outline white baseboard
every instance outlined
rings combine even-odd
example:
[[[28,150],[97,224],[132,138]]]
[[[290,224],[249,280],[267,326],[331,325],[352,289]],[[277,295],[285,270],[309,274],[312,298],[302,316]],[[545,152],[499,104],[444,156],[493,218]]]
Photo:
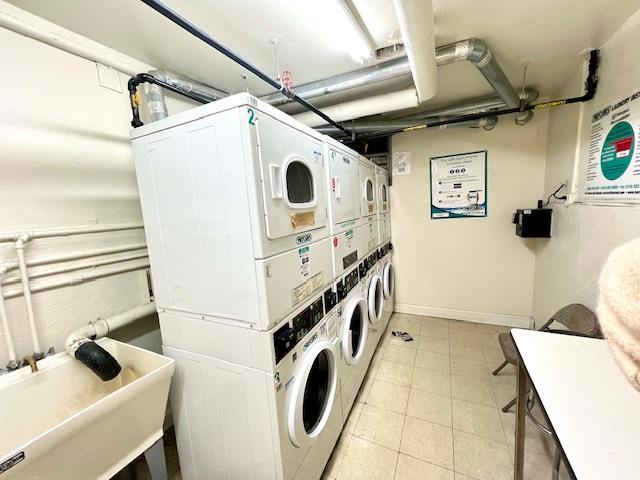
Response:
[[[495,313],[478,312],[417,305],[396,303],[395,305],[394,312],[441,318],[468,321],[468,322],[498,325],[517,328],[531,328],[533,320],[532,316],[518,315],[510,315]]]

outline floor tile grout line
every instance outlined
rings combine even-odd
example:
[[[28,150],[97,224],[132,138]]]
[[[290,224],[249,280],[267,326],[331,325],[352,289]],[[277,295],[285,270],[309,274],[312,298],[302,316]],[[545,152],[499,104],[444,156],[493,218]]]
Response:
[[[452,394],[450,403],[451,415],[451,444],[452,464],[454,472],[454,479],[455,477],[456,465],[455,450],[455,446],[453,426],[454,419],[453,416],[453,383],[452,379],[453,373],[451,355],[449,355],[449,379],[451,391]],[[449,335],[449,351],[450,353],[452,348],[451,339],[451,335]],[[451,324],[450,322],[449,328]]]

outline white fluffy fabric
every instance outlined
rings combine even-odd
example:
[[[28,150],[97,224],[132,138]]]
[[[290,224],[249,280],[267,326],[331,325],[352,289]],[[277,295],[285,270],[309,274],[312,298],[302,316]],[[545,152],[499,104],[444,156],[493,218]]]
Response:
[[[611,253],[602,270],[599,284],[600,288],[597,312],[602,331],[619,365],[627,378],[636,389],[640,391],[640,239],[636,239],[617,248]]]

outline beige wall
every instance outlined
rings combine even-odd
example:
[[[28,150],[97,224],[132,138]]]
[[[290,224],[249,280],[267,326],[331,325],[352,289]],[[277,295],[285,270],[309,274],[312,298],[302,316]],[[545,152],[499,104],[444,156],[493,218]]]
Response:
[[[395,263],[397,270],[396,311],[498,323],[527,326],[532,313],[532,299],[535,257],[535,242],[517,237],[510,217],[517,208],[534,207],[543,190],[547,119],[545,113],[537,115],[529,125],[517,128],[510,117],[503,117],[492,132],[475,129],[424,130],[393,136],[392,147],[394,152],[406,151],[412,153],[411,175],[394,177],[391,190],[392,212],[392,233],[395,250]],[[429,216],[429,157],[480,150],[488,150],[488,217],[475,219],[451,219],[431,220]]]
[[[142,223],[129,137],[131,116],[126,88],[127,76],[120,73],[120,93],[100,86],[95,63],[0,27],[0,63],[3,67],[2,81],[3,95],[0,108],[0,232],[9,232],[103,224]],[[65,337],[74,329],[100,317],[107,316],[148,301],[148,290],[145,271],[135,271],[37,294],[33,296],[36,321],[43,349],[52,347],[61,352]],[[28,260],[121,245],[145,242],[143,230],[136,230],[31,241],[24,252]],[[23,296],[7,300],[7,311],[18,358],[32,353]],[[149,349],[160,350],[160,336],[156,316],[140,322],[127,331],[115,335]],[[71,278],[92,268],[32,281],[34,285]],[[16,260],[12,244],[0,244],[0,262]],[[2,331],[0,331],[0,369],[6,365],[8,358]],[[190,107],[186,102],[169,100],[169,107],[174,112]],[[135,260],[109,266],[96,267],[95,270],[108,270],[114,267],[140,264],[145,260]],[[16,283],[4,287],[5,293],[16,288]],[[49,267],[31,268],[31,274]],[[17,274],[13,271],[7,278],[12,280]],[[130,253],[111,257],[122,258]]]
[[[597,303],[598,278],[602,265],[610,251],[621,243],[640,236],[640,207],[626,206],[602,206],[574,203],[567,206],[558,205],[554,206],[554,239],[539,247],[536,264],[534,303],[534,314],[537,324],[542,323],[562,306],[579,301],[593,309]],[[640,88],[640,52],[636,46],[640,27],[640,10],[626,22],[626,24],[603,45],[601,51],[600,84],[594,101],[578,106],[554,109],[550,113],[545,190],[548,194],[567,178],[571,179],[576,157],[581,167],[585,164],[591,113],[605,102],[612,101]],[[575,96],[584,80],[582,72],[576,72],[575,78],[569,80],[562,94]],[[578,180],[572,183],[573,190],[579,189]]]

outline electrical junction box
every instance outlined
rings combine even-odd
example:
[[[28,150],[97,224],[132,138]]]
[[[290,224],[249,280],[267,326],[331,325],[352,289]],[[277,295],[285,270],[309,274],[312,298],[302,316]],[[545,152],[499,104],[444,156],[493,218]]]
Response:
[[[513,216],[512,222],[516,225],[516,235],[525,238],[551,238],[551,229],[552,209],[537,208],[535,209],[518,209]]]

